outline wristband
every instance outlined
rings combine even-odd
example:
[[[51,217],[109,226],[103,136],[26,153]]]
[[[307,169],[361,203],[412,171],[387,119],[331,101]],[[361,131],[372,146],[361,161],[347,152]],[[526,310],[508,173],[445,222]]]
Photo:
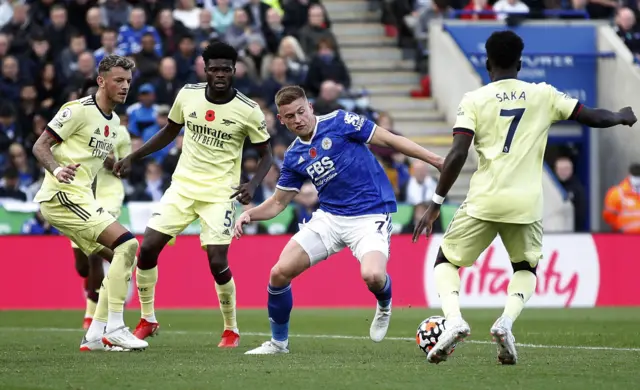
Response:
[[[64,169],[62,168],[64,167],[57,167],[55,170],[54,168],[53,175],[57,177],[57,174]]]
[[[434,194],[432,198],[432,201],[437,204],[442,205],[444,201],[445,198],[437,194]]]

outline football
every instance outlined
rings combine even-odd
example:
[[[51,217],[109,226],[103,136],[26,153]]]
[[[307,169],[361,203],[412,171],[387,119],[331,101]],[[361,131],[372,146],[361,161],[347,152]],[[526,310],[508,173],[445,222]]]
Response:
[[[435,346],[438,341],[439,337],[444,331],[446,328],[446,319],[442,316],[431,316],[420,323],[417,330],[416,339],[417,346],[426,354]],[[453,352],[453,348],[451,352]]]

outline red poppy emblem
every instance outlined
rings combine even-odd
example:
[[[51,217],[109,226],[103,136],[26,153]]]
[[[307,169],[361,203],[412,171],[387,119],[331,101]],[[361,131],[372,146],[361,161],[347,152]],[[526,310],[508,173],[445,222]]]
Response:
[[[215,111],[211,110],[206,111],[205,120],[209,121],[210,122],[215,120]]]
[[[311,157],[313,159],[317,157],[317,151],[315,147],[313,147],[309,150],[309,154]]]
[[[109,128],[109,126],[107,125],[105,125],[104,132],[104,136],[107,137],[108,137],[110,133]]]

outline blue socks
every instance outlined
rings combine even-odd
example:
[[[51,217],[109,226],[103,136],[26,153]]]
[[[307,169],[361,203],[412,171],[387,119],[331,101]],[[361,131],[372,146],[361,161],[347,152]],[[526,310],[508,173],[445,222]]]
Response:
[[[272,334],[272,338],[276,341],[288,341],[289,321],[293,303],[291,287],[290,284],[284,287],[274,287],[270,285],[268,287],[268,311]]]
[[[386,308],[390,305],[392,296],[392,283],[390,275],[387,274],[385,283],[382,289],[378,291],[372,291],[378,301],[378,305],[382,308]]]

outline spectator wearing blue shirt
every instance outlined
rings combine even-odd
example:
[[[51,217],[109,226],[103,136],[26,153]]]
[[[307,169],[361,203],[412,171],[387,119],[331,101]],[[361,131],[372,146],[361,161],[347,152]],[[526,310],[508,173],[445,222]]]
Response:
[[[194,67],[197,56],[196,48],[194,38],[192,35],[187,34],[179,38],[178,51],[173,56],[176,63],[177,71],[176,79],[180,82],[185,83],[189,81],[194,76]]]
[[[140,51],[142,38],[145,33],[150,33],[154,35],[156,43],[155,49],[157,54],[161,56],[162,54],[162,49],[161,40],[156,29],[152,26],[146,24],[146,16],[144,10],[141,8],[134,8],[130,14],[129,25],[122,26],[119,31],[118,42],[118,47],[124,55],[131,55]]]
[[[145,143],[165,126],[167,125],[168,121],[168,115],[171,108],[167,105],[158,105],[156,108],[156,120],[154,124],[150,126],[146,127],[142,133],[142,138]],[[156,152],[151,155],[158,163],[162,163],[164,159],[167,155],[175,146],[176,141],[174,139],[171,143],[164,148]]]
[[[100,63],[100,62],[105,56],[113,54],[118,55],[123,55],[122,51],[118,49],[117,44],[118,33],[115,29],[109,28],[105,28],[101,35],[101,42],[102,46],[98,49],[93,52],[94,56],[96,65]]]
[[[0,96],[4,100],[18,102],[20,99],[21,84],[19,64],[17,60],[14,56],[6,56],[1,63],[0,86]]]
[[[138,102],[132,105],[127,109],[127,113],[129,122],[128,127],[130,133],[135,136],[141,137],[145,129],[155,124],[156,123],[157,111],[158,106],[155,103],[155,89],[153,85],[149,83],[142,84],[138,91]]]

